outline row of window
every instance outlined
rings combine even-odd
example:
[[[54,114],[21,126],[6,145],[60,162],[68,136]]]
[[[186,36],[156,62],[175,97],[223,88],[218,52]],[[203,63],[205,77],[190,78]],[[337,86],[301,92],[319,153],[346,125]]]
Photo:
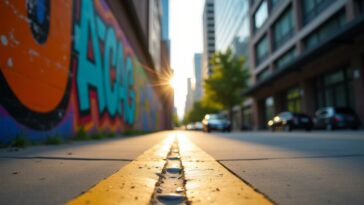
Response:
[[[346,17],[345,10],[341,10],[335,15],[327,21],[303,40],[304,45],[304,49],[309,49],[314,47],[327,38],[332,35],[345,25],[346,21]],[[284,44],[288,40],[293,36],[293,30],[292,15],[292,11],[290,8],[286,11],[282,15],[273,26],[273,43],[272,41],[273,50],[275,50]],[[255,47],[256,65],[261,64],[269,55],[269,41],[267,35],[264,35],[258,42]],[[274,62],[275,68],[279,69],[285,66],[295,58],[296,54],[295,47],[289,50]]]
[[[331,18],[319,28],[307,37],[304,40],[305,49],[308,49],[314,47],[319,43],[337,31],[342,27],[343,27],[346,22],[346,17],[344,9],[337,14]]]
[[[277,50],[280,47],[288,40],[294,35],[294,28],[293,17],[292,8],[290,7],[284,12],[282,14],[273,25],[272,27],[273,39],[273,50]],[[269,43],[267,35],[264,35],[261,39],[256,45],[255,50],[256,61],[256,65],[258,65],[264,61],[269,55]]]
[[[298,1],[301,2],[302,14],[302,20],[304,25],[308,24],[308,23],[316,17],[323,11],[337,0],[306,0],[302,1]],[[265,23],[268,19],[270,13],[282,2],[284,1],[281,0],[263,0],[258,7],[253,16],[254,24],[254,31],[256,31],[260,29]]]
[[[354,103],[354,99],[353,90],[354,90],[352,76],[354,71],[350,68],[344,68],[333,72],[327,73],[315,79],[315,91],[316,109],[323,107],[329,106],[344,107],[353,107]],[[284,110],[297,113],[302,112],[302,88],[299,86],[295,86],[283,92],[280,96],[284,99],[282,102],[283,107],[281,108]],[[273,117],[274,101],[273,97],[269,97],[265,98],[264,103],[264,112],[265,122]]]
[[[282,14],[272,26],[273,39],[272,45],[273,51],[278,49],[294,35],[295,28],[292,5],[284,12]],[[314,18],[326,8],[337,0],[306,0],[302,2],[302,9],[304,20],[305,25]],[[282,0],[263,0],[254,15],[254,29],[256,30],[262,27],[267,20],[269,14],[268,3],[270,3],[272,9],[277,6]],[[269,45],[266,34],[261,39],[255,46],[256,56],[256,65],[258,65],[264,61],[268,57]],[[334,20],[338,22],[336,22],[319,32],[323,34],[312,35],[307,41],[307,47],[309,47],[317,44],[322,38],[327,36],[325,33],[330,30],[334,29],[341,26],[345,21],[345,15],[342,19],[341,15],[339,20]]]
[[[316,17],[324,10],[329,6],[337,0],[304,0],[306,1],[302,1],[302,16],[303,24],[305,25],[307,24]]]

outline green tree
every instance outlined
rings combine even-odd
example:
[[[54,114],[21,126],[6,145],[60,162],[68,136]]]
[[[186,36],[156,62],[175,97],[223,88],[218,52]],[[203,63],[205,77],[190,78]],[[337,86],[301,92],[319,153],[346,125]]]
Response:
[[[172,117],[174,118],[172,119],[173,121],[174,126],[177,127],[181,126],[180,121],[177,114],[175,112]]]
[[[192,109],[186,116],[186,122],[190,123],[191,122],[196,122],[200,121],[201,122],[206,114],[212,113],[216,113],[219,109],[215,107],[208,105],[205,104],[200,101],[196,101],[198,102],[195,102]]]
[[[212,67],[212,74],[204,81],[205,95],[206,97],[204,101],[211,101],[219,105],[224,109],[228,110],[230,119],[232,122],[233,106],[242,103],[242,94],[243,90],[247,88],[248,81],[249,77],[249,73],[248,69],[244,68],[245,58],[241,56],[240,57],[236,56],[232,53],[231,49],[228,49],[225,53],[219,52],[215,53],[212,57],[211,61]]]

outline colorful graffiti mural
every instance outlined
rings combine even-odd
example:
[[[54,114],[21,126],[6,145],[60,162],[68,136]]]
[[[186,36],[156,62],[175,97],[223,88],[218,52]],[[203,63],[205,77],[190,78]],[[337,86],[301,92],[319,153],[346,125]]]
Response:
[[[7,142],[19,132],[25,133],[32,139],[42,139],[50,133],[56,133],[69,138],[81,127],[91,132],[95,130],[120,131],[129,129],[150,130],[162,129],[163,118],[156,114],[163,112],[161,102],[152,86],[144,69],[140,64],[124,32],[119,25],[105,0],[71,0],[55,1],[45,0],[9,1],[5,0],[0,3],[0,11],[1,19],[10,19],[0,23],[0,141]]]

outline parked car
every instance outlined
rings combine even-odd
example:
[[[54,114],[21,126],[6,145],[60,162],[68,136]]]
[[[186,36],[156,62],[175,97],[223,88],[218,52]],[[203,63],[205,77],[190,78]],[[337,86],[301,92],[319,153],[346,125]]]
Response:
[[[203,130],[203,126],[202,122],[195,122],[194,126],[195,130]]]
[[[291,131],[295,129],[303,129],[307,131],[308,131],[312,130],[313,126],[314,126],[312,118],[306,114],[289,112],[287,111],[288,112],[283,112],[276,115],[273,119],[268,121],[268,126],[270,130],[275,131],[277,127],[278,128],[283,128],[283,130],[287,131]]]
[[[231,124],[229,120],[224,116],[219,114],[206,114],[202,122],[203,126],[203,130],[207,132],[214,131],[212,130],[225,131],[230,132],[231,130]]]
[[[315,126],[318,128],[323,128],[329,130],[339,129],[346,128],[357,129],[359,128],[361,123],[360,122],[359,118],[353,109],[345,107],[325,107],[317,110],[315,114]]]
[[[188,125],[187,123],[186,130],[194,130],[195,128],[195,127],[194,123],[189,123]]]

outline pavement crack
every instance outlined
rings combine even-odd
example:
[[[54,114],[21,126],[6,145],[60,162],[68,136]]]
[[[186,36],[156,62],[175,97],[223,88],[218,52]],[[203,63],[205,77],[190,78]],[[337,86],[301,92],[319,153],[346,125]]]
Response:
[[[162,204],[171,205],[188,204],[185,188],[185,180],[184,171],[180,157],[180,153],[177,139],[175,139],[166,158],[166,162],[163,168],[162,173],[158,173],[159,179],[157,183],[150,202],[151,205],[157,205]]]
[[[91,161],[124,161],[129,162],[133,161],[132,159],[108,158],[91,158],[73,157],[54,157],[36,156],[0,156],[0,159],[35,159],[54,160],[66,160]]]
[[[235,161],[258,161],[273,160],[277,160],[296,159],[311,159],[330,158],[345,158],[360,157],[364,157],[364,154],[349,154],[345,155],[326,155],[308,156],[289,157],[282,157],[264,158],[250,158],[232,159],[223,159],[217,160],[218,162]]]

